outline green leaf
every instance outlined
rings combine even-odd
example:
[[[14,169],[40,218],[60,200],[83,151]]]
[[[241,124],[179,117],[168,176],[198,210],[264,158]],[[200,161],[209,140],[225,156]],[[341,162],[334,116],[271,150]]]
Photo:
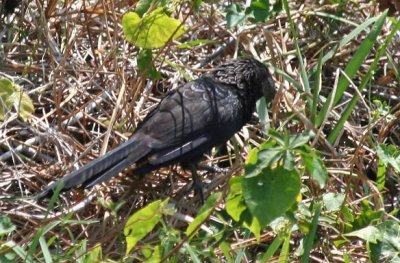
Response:
[[[32,257],[22,247],[13,241],[8,241],[0,245],[0,251],[8,251],[10,252],[0,254],[0,262],[8,263],[19,262],[33,263]],[[17,255],[21,260],[21,261],[17,260]]]
[[[345,194],[341,193],[325,193],[323,197],[323,201],[327,211],[330,212],[341,210],[340,209],[345,199]]]
[[[22,91],[21,87],[7,79],[0,79],[0,99],[3,101],[0,104],[0,120],[4,119],[6,111],[13,106],[13,107],[19,115],[24,121],[28,121],[31,117],[33,112],[34,112],[34,108],[33,103],[28,94]]]
[[[311,139],[314,137],[314,133],[312,131],[308,131],[303,133],[292,135],[291,134],[289,141],[289,145],[291,149],[297,148],[305,144]]]
[[[150,263],[155,262],[161,262],[163,253],[164,247],[158,245],[156,246],[146,246],[141,249],[142,254],[143,254],[146,259],[142,262],[146,262]]]
[[[376,150],[379,158],[384,164],[386,167],[389,163],[397,172],[400,172],[400,150],[394,145],[387,145],[382,144],[378,145]]]
[[[231,248],[230,244],[226,241],[222,241],[219,245],[220,248],[226,260],[226,262],[233,262],[233,260],[231,254],[230,255]]]
[[[368,226],[361,229],[348,233],[344,234],[344,236],[347,236],[358,237],[368,242],[376,244],[377,242],[382,240],[383,238],[383,233],[376,227],[372,226]]]
[[[84,261],[82,262],[87,263],[98,262],[102,262],[103,257],[102,254],[102,248],[100,244],[99,244],[94,247],[91,248],[85,255]]]
[[[242,218],[244,218],[243,226],[250,230],[255,236],[258,242],[260,240],[261,232],[262,227],[257,217],[252,215],[248,209],[246,209],[246,211],[242,214]]]
[[[43,257],[45,262],[52,262],[52,259],[50,250],[46,241],[43,235],[39,238],[39,242],[41,249],[42,254],[43,252]]]
[[[286,170],[281,167],[274,169],[264,168],[259,175],[249,178],[244,178],[243,183],[243,193],[245,201],[252,215],[257,218],[261,226],[261,227],[265,226],[274,219],[281,215],[285,212],[296,202],[296,198],[300,191],[301,183],[299,173],[295,170]]]
[[[214,40],[204,39],[196,39],[198,40],[188,41],[183,43],[179,45],[177,45],[177,48],[184,49],[190,48],[193,47],[204,44],[215,44],[218,42]]]
[[[138,67],[141,72],[148,78],[156,80],[158,80],[162,79],[162,78],[161,74],[157,71],[154,65],[152,58],[152,51],[149,49],[144,49],[139,52],[138,59]]]
[[[370,244],[370,257],[373,262],[400,262],[400,226],[398,222],[393,221],[389,220],[391,221],[386,221],[376,226],[376,228],[380,231],[383,236],[382,240],[376,239],[379,241],[375,244]]]
[[[290,233],[286,233],[288,234],[284,237],[284,241],[282,247],[281,252],[277,261],[278,262],[289,262],[288,258],[289,258],[290,253],[289,251],[290,247],[290,243],[291,239]]]
[[[282,0],[279,0],[275,1],[275,2],[273,6],[273,11],[277,13],[280,13],[282,11],[283,7]]]
[[[124,15],[122,21],[123,30],[126,37],[133,45],[146,49],[162,48],[170,38],[175,39],[182,35],[186,30],[180,21],[170,17],[163,12],[163,8],[159,8],[142,18],[140,18],[138,14],[133,12],[129,12]]]
[[[7,79],[0,79],[0,97],[2,101],[2,102],[0,105],[0,110],[2,114],[1,116],[5,115],[4,114],[4,113],[3,103],[6,108],[13,106],[12,105],[8,98],[15,92],[15,88],[12,82]]]
[[[249,11],[252,13],[254,17],[257,22],[263,22],[268,18],[270,14],[269,7],[269,1],[261,0],[254,0],[256,1],[252,1],[250,8],[249,6]]]
[[[245,176],[246,178],[250,178],[256,176],[258,176],[262,171],[264,169],[270,166],[275,162],[282,158],[282,153],[280,149],[276,148],[271,148],[273,149],[268,149],[262,150],[257,153],[256,150],[258,149],[252,149],[254,150],[250,157],[248,157],[248,163],[245,168]],[[257,158],[259,159],[254,159]]]
[[[384,211],[380,210],[376,210],[372,207],[370,205],[366,199],[365,201],[361,203],[362,205],[361,213],[355,217],[354,221],[352,225],[354,230],[355,229],[359,229],[365,227],[374,223],[374,222],[378,222],[381,221],[384,215]]]
[[[32,116],[33,111],[34,113],[34,108],[32,100],[30,98],[27,93],[21,91],[13,94],[14,96],[11,97],[14,104],[14,108],[18,111],[19,115],[24,121],[28,121]]]
[[[16,227],[12,222],[10,218],[6,216],[0,215],[0,236],[2,236],[9,233],[13,232],[16,228]]]
[[[331,48],[323,57],[320,64],[325,65],[328,60],[332,59],[339,49],[340,50],[341,50],[353,40],[356,39],[359,34],[364,31],[368,30],[368,27],[377,20],[377,17],[373,17],[365,21],[360,25],[357,24],[351,21],[344,19],[340,17],[334,16],[331,14],[326,13],[322,12],[315,12],[315,15],[330,19],[339,21],[356,27],[356,28],[342,38],[336,47]],[[313,75],[319,65],[315,65],[311,73]]]
[[[243,177],[232,177],[229,182],[230,188],[228,196],[225,204],[227,213],[236,221],[238,222],[240,219],[242,214],[247,208],[246,204],[245,204],[243,196],[242,187]]]
[[[194,0],[194,8],[196,12],[198,12],[200,8],[200,7],[203,2],[202,0]]]
[[[333,130],[328,137],[328,141],[333,144],[342,132],[344,125],[354,110],[360,97],[358,96],[366,87],[370,85],[370,81],[377,70],[379,70],[379,65],[381,57],[384,56],[386,49],[391,42],[390,41],[394,36],[396,32],[392,30],[388,37],[386,37],[384,44],[379,47],[374,59],[367,72],[361,80],[361,83],[358,88],[359,92],[354,93],[349,103],[346,104],[345,109],[342,113],[340,118]],[[385,11],[378,19],[366,39],[362,42],[354,56],[345,69],[345,73],[351,80],[356,73],[366,57],[370,55],[372,47],[378,42],[378,37],[386,20],[387,11]],[[345,89],[347,89],[349,82],[345,76],[343,76],[339,79],[337,91],[341,93],[339,98],[337,92],[335,96],[334,103],[336,105],[342,97]]]
[[[152,203],[141,209],[131,216],[126,223],[124,230],[124,234],[126,238],[127,248],[126,255],[134,248],[138,241],[139,241],[152,231],[154,227],[158,224],[161,219],[163,209],[168,205],[168,199],[164,200],[165,201],[158,200]]]
[[[310,149],[308,150],[311,152],[302,152],[301,155],[304,164],[306,169],[310,174],[313,179],[317,182],[320,187],[320,188],[324,188],[326,184],[328,178],[328,174],[325,166],[322,160]]]
[[[260,238],[261,227],[257,218],[254,217],[250,212],[244,200],[243,193],[243,183],[244,177],[232,177],[229,182],[230,186],[230,191],[226,203],[226,210],[229,215],[237,222],[242,221],[244,227],[248,229],[256,236],[257,240]]]
[[[303,255],[302,262],[309,262],[310,257],[310,253],[313,247],[316,233],[317,231],[321,209],[321,205],[317,203],[317,207],[314,214],[311,225],[311,229],[308,234],[305,238],[303,244],[304,253]]]
[[[237,4],[232,4],[227,7],[226,17],[227,25],[227,27],[228,29],[240,24],[243,23],[246,17],[245,11]]]
[[[15,252],[11,251],[3,253],[0,254],[0,262],[5,263],[13,263],[18,262],[17,254]],[[8,247],[0,245],[0,249],[3,249],[8,251],[9,249]],[[22,262],[24,261],[19,261]]]
[[[136,13],[141,17],[148,11],[153,1],[154,0],[139,0],[136,5],[135,10]]]
[[[257,262],[268,262],[268,260],[270,260],[279,248],[281,245],[284,239],[283,239],[282,235],[277,235],[274,240],[268,247],[268,249]]]
[[[386,171],[387,171],[386,167],[384,163],[380,158],[378,161],[377,177],[376,180],[378,190],[381,191],[384,189],[386,180]]]
[[[220,192],[216,192],[209,197],[198,213],[198,214],[194,220],[189,225],[186,230],[186,235],[190,237],[197,228],[198,230],[198,226],[204,222],[209,216],[212,212],[215,205],[215,204],[221,196],[223,194]]]

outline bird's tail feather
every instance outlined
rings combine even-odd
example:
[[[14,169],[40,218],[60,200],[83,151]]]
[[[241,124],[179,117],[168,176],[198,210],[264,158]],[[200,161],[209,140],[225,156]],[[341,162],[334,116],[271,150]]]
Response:
[[[46,197],[53,193],[54,190],[62,183],[61,191],[67,190],[76,186],[81,185],[86,188],[91,187],[107,180],[116,175],[125,168],[141,159],[151,151],[144,143],[131,137],[131,139],[104,155],[96,159],[88,164],[53,183],[37,197],[40,198]]]

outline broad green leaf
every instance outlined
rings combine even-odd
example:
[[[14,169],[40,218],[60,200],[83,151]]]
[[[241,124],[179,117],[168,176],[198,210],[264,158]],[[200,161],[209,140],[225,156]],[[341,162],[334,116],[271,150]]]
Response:
[[[34,108],[32,100],[30,98],[27,93],[23,92],[20,91],[13,94],[14,95],[9,98],[13,100],[12,101],[14,105],[14,107],[17,111],[19,115],[24,121],[28,121],[32,116],[33,111],[34,113]]]
[[[257,163],[259,150],[256,148],[254,148],[250,150],[247,156],[246,161],[246,165],[255,165]]]
[[[323,197],[323,202],[327,211],[330,212],[341,210],[340,209],[345,199],[345,194],[341,193],[325,193]]]
[[[85,255],[85,257],[83,263],[101,262],[102,262],[102,257],[103,259],[102,252],[102,248],[100,244],[97,245],[89,250]]]
[[[168,205],[168,199],[164,200],[165,201],[158,200],[152,203],[141,209],[131,216],[126,223],[124,230],[124,234],[126,238],[127,248],[126,255],[134,248],[138,241],[139,241],[152,231],[154,227],[158,224],[161,219],[163,209]]]
[[[162,48],[170,38],[175,39],[182,35],[186,30],[180,21],[170,17],[164,13],[162,8],[159,8],[142,18],[136,13],[132,12],[128,12],[123,16],[122,21],[123,30],[126,37],[131,43],[139,47],[147,49]]]
[[[382,240],[383,238],[383,234],[377,227],[373,226],[368,226],[361,229],[348,233],[344,234],[344,236],[347,236],[358,237],[368,242],[376,244],[377,242]]]
[[[352,223],[354,220],[354,216],[352,212],[354,212],[346,206],[342,206],[342,210],[341,211],[344,218],[348,223]]]
[[[225,204],[227,213],[236,221],[238,222],[240,219],[242,214],[247,208],[246,204],[244,202],[242,189],[242,185],[243,177],[232,177],[229,182],[230,188],[228,196]]]
[[[13,251],[9,251],[9,248],[5,247],[0,245],[0,249],[8,249],[6,250],[10,252],[1,253],[0,256],[0,262],[5,263],[13,263],[18,262],[17,254]],[[20,262],[22,262],[21,260]]]
[[[263,22],[268,18],[270,14],[269,7],[269,1],[259,0],[253,0],[250,7],[248,8],[251,9],[247,12],[251,12],[257,22]]]
[[[281,215],[285,212],[296,202],[296,198],[300,191],[301,183],[299,173],[295,170],[289,171],[279,167],[274,169],[266,168],[257,176],[249,178],[244,178],[243,183],[243,193],[245,201],[252,215],[257,218],[260,223],[261,227],[265,226],[274,219]]]
[[[16,227],[12,222],[10,218],[6,216],[0,215],[0,236],[13,232],[16,228]]]
[[[314,137],[314,133],[310,131],[307,131],[307,132],[296,134],[290,136],[289,145],[291,149],[297,148],[305,144],[311,139]]]
[[[227,28],[231,28],[244,22],[244,21],[246,17],[245,11],[237,4],[232,4],[227,7],[226,18],[227,24]]]
[[[380,210],[376,210],[372,207],[370,205],[366,199],[365,201],[361,203],[362,205],[361,213],[356,216],[352,225],[354,230],[355,229],[359,229],[375,223],[381,221],[384,215],[384,211]]]
[[[28,121],[31,117],[33,112],[34,112],[34,108],[33,103],[28,94],[22,91],[21,87],[7,79],[0,79],[0,100],[1,98],[0,107],[0,120],[3,120],[5,116],[6,110],[10,110],[12,106],[15,110],[24,121]]]
[[[36,262],[32,260],[32,258],[29,253],[25,252],[27,251],[19,245],[13,241],[8,241],[0,245],[0,251],[9,252],[2,254],[0,254],[0,262],[4,263],[13,262],[22,262],[31,263]],[[20,260],[17,259],[17,255],[18,256]]]
[[[2,116],[4,115],[4,111],[3,104],[4,103],[7,108],[12,106],[12,104],[9,100],[9,97],[15,92],[15,88],[12,82],[7,79],[0,79],[0,98],[2,101],[2,103],[0,105],[0,113],[2,113],[1,117]]]
[[[276,148],[271,148],[273,149],[267,149],[259,151],[257,155],[253,154],[252,159],[254,159],[254,157],[258,157],[258,161],[255,163],[248,163],[245,168],[246,174],[245,172],[245,177],[248,178],[256,176],[263,172],[261,171],[264,169],[271,166],[272,164],[282,158],[282,152],[280,149]]]
[[[232,177],[229,182],[230,186],[230,191],[226,203],[226,211],[236,222],[243,221],[243,226],[249,229],[259,240],[260,236],[261,227],[257,218],[254,217],[250,212],[244,200],[242,188],[243,188],[243,183],[244,177]]]
[[[289,170],[293,170],[295,166],[295,157],[293,153],[293,151],[286,150],[284,153],[284,157],[283,162],[284,160],[283,167],[284,169]]]
[[[288,133],[285,129],[284,134],[283,136],[275,130],[271,129],[269,132],[269,136],[276,140],[279,145],[284,146],[288,143],[286,142],[285,138],[287,135],[288,137]]]
[[[251,219],[252,220],[245,220],[243,224],[246,228],[250,230],[255,236],[258,242],[260,239],[262,226],[261,225],[258,218],[254,216],[253,217],[247,209],[244,214],[244,215],[248,217],[251,216]]]
[[[198,12],[200,8],[200,7],[203,2],[202,0],[194,0],[194,8],[196,12]]]
[[[379,145],[378,145],[376,150],[379,158],[384,164],[386,167],[389,163],[397,172],[400,172],[400,149],[398,148],[394,145],[387,145],[381,144]]]
[[[389,220],[391,221],[386,221],[376,226],[376,228],[380,231],[383,236],[375,245],[374,243],[370,244],[370,257],[373,262],[400,262],[400,226],[398,222]]]
[[[312,178],[313,179],[317,182],[320,187],[320,188],[324,188],[326,184],[328,178],[328,174],[325,166],[322,160],[315,153],[311,152],[302,152],[301,155],[304,164],[306,169],[310,174]],[[312,151],[311,149],[308,150]]]
[[[164,247],[158,245],[154,247],[147,246],[142,248],[141,251],[142,253],[145,257],[146,258],[144,262],[152,263],[155,262],[161,262]]]
[[[209,197],[198,213],[198,214],[194,220],[189,225],[186,230],[186,234],[187,236],[191,236],[196,229],[197,229],[199,225],[203,223],[206,219],[212,212],[215,205],[215,204],[221,196],[223,194],[220,192],[216,192]]]
[[[277,13],[280,13],[282,11],[283,7],[283,5],[282,0],[277,0],[273,5],[273,11]]]

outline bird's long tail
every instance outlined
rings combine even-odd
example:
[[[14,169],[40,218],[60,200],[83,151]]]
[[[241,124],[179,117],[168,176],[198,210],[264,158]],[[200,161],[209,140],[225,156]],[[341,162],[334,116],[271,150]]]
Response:
[[[143,143],[135,138],[131,138],[131,139],[120,145],[116,148],[102,156],[94,160],[85,166],[60,179],[49,186],[41,193],[36,198],[42,198],[47,197],[53,193],[57,187],[60,187],[61,191],[65,191],[74,187],[81,185],[86,188],[91,187],[107,180],[116,175],[128,166],[133,164],[142,158],[150,152],[150,149]]]

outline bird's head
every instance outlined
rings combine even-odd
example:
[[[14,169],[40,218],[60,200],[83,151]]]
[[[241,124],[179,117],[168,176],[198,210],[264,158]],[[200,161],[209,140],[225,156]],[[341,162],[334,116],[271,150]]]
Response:
[[[247,57],[242,57],[228,62],[219,66],[211,73],[213,77],[219,80],[220,82],[235,86],[246,95],[251,95],[256,100],[264,96],[267,102],[272,101],[276,92],[273,80],[266,65],[255,59]]]

